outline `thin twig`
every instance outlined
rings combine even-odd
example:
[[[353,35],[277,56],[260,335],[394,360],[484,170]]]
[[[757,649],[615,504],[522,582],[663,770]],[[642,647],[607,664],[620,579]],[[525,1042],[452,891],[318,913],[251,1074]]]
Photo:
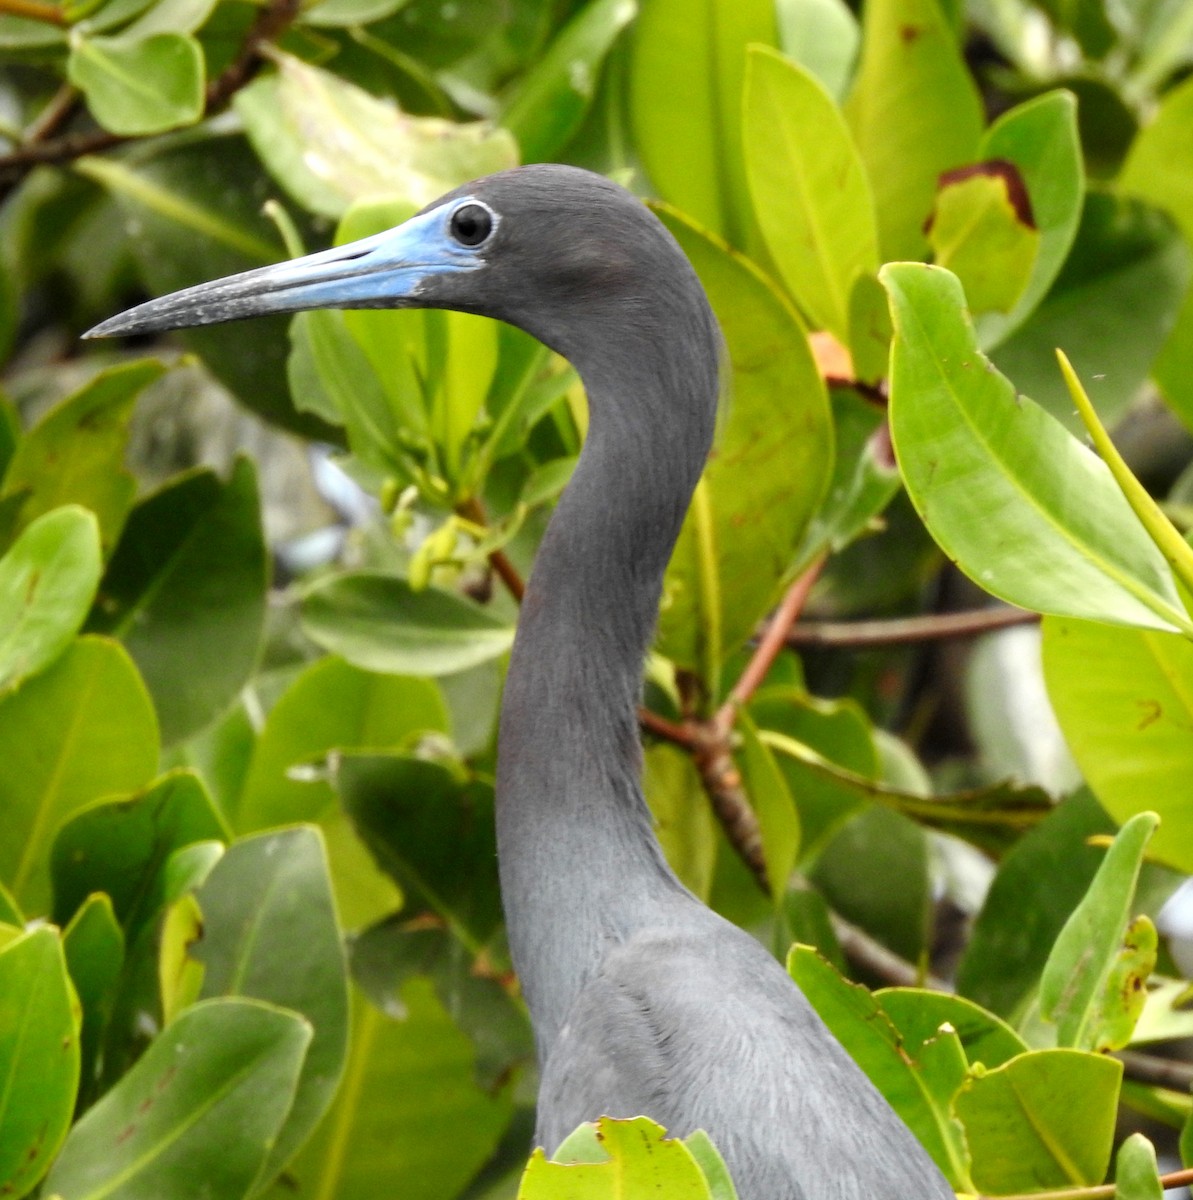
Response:
[[[54,136],[72,116],[78,105],[80,94],[76,88],[69,83],[64,83],[46,105],[38,116],[25,132],[23,140],[25,144],[42,142]]]
[[[939,639],[970,637],[1010,627],[1038,622],[1041,614],[1006,606],[1000,606],[961,612],[933,614],[902,618],[850,622],[816,621],[800,622],[791,629],[785,643],[793,647],[849,647],[856,648],[904,645]]]
[[[63,10],[56,5],[35,0],[0,0],[0,14],[15,16],[59,27],[66,27],[67,19]]]
[[[1116,1193],[1116,1184],[1110,1183],[1101,1185],[1041,1191],[1034,1191],[1027,1193],[1000,1195],[996,1197],[983,1195],[976,1196],[973,1200],[1100,1200],[1114,1197]],[[1193,1168],[1187,1168],[1159,1176],[1160,1183],[1164,1191],[1193,1183]]]
[[[835,912],[830,910],[829,914],[831,925],[845,955],[854,965],[892,986],[925,988],[937,991],[951,991],[944,980],[922,971],[913,964],[879,942],[863,930]]]
[[[299,0],[272,0],[260,13],[247,33],[236,57],[208,87],[204,115],[211,116],[223,109],[237,91],[248,83],[261,65],[264,48],[279,36],[294,19],[299,10]],[[0,156],[0,172],[10,176],[19,175],[35,165],[69,162],[86,155],[100,152],[135,139],[100,129],[53,138],[34,137],[35,130],[31,130],[24,144],[7,154]],[[51,121],[50,134],[58,127]]]
[[[737,711],[746,704],[763,681],[784,645],[825,562],[826,556],[822,553],[793,583],[771,617],[749,661],[714,719],[720,728],[727,730],[731,727]]]
[[[1124,1050],[1117,1055],[1123,1063],[1126,1077],[1142,1083],[1187,1093],[1193,1086],[1193,1064],[1168,1059],[1131,1050]]]
[[[525,583],[517,569],[501,548],[488,552],[487,559],[493,571],[501,580],[516,602],[521,603],[525,592]],[[475,497],[471,497],[456,507],[459,515],[476,525],[484,528],[488,528],[488,518],[480,501]]]

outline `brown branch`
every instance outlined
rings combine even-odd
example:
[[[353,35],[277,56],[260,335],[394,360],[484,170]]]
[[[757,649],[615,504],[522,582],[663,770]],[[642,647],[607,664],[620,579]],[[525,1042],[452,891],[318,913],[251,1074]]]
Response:
[[[779,653],[784,647],[790,633],[825,562],[825,555],[821,554],[793,583],[768,622],[751,658],[714,719],[720,728],[727,730],[731,728],[737,711],[746,704],[764,680]]]
[[[498,548],[487,553],[487,559],[492,570],[501,580],[516,602],[521,603],[525,592],[525,583],[517,569],[502,549]],[[456,506],[458,514],[475,525],[488,528],[488,518],[480,501],[474,496]]]
[[[923,973],[915,965],[880,943],[870,935],[830,909],[829,914],[831,925],[845,955],[855,966],[880,979],[890,986],[926,988],[937,991],[951,991],[946,982],[928,973]]]
[[[56,5],[35,0],[0,0],[0,14],[15,16],[59,27],[64,27],[68,24],[64,11]]]
[[[1100,1200],[1113,1198],[1116,1194],[1116,1184],[1111,1183],[1102,1185],[1039,1191],[1033,1191],[1028,1193],[1000,1195],[996,1197],[979,1194],[973,1200]],[[1159,1176],[1162,1189],[1167,1190],[1193,1183],[1193,1168],[1187,1168]]]
[[[257,16],[245,37],[237,56],[207,88],[204,116],[212,116],[224,108],[238,90],[247,84],[262,64],[264,49],[281,34],[295,18],[299,10],[299,0],[271,0]],[[29,132],[24,143],[12,152],[0,156],[0,173],[18,177],[33,166],[68,162],[89,154],[97,153],[136,139],[100,129],[45,140],[48,134],[39,130],[40,120]],[[48,133],[54,133],[62,121],[50,121]]]
[[[954,613],[928,614],[913,617],[851,622],[816,621],[800,622],[790,630],[785,643],[792,647],[846,647],[857,648],[904,645],[939,639],[969,637],[1010,627],[1038,622],[1040,614],[1006,606],[1001,606]]]
[[[39,115],[26,131],[24,137],[25,144],[42,142],[54,136],[71,117],[77,109],[80,95],[77,89],[69,83],[64,83],[45,106]]]
[[[1188,1092],[1193,1086],[1193,1064],[1173,1060],[1125,1049],[1116,1055],[1123,1062],[1125,1075],[1129,1078],[1145,1084],[1167,1088],[1181,1092]]]

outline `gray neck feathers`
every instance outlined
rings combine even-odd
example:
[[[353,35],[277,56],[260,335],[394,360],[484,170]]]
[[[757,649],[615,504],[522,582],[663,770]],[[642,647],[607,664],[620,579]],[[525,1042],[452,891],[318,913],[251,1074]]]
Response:
[[[597,347],[575,346],[569,356],[586,382],[591,428],[578,467],[542,541],[523,606],[505,689],[500,732],[497,795],[498,849],[511,949],[534,1022],[540,1055],[551,1045],[572,1001],[611,943],[628,936],[666,897],[683,891],[663,859],[641,791],[641,756],[637,719],[643,659],[653,631],[664,571],[711,441],[717,396],[718,334],[702,292],[692,275],[664,307],[679,308],[679,319],[624,330]]]

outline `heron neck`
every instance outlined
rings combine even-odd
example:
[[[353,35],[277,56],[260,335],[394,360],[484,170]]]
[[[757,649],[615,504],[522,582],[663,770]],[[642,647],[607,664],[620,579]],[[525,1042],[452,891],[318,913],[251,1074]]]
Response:
[[[553,1042],[575,996],[610,944],[626,937],[669,896],[686,895],[663,858],[642,793],[637,708],[641,693],[642,664],[655,623],[664,572],[711,441],[716,381],[691,369],[659,372],[656,355],[642,353],[636,372],[633,357],[622,355],[616,376],[580,367],[589,394],[590,431],[576,471],[543,539],[527,589],[505,686],[497,774],[497,829],[503,893],[512,954],[532,1015],[541,1056]]]

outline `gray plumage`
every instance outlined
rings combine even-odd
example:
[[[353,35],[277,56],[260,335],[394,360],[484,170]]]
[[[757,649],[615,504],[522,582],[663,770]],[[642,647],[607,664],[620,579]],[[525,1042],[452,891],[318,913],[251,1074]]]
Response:
[[[578,1123],[598,1117],[648,1115],[680,1137],[703,1127],[724,1153],[743,1200],[952,1200],[953,1193],[925,1151],[839,1045],[777,962],[750,936],[712,912],[682,886],[663,858],[643,796],[636,710],[665,567],[711,443],[718,393],[720,336],[702,288],[677,244],[645,206],[610,181],[578,169],[543,165],[509,171],[463,186],[424,211],[448,213],[465,198],[495,213],[494,229],[463,269],[426,269],[398,294],[362,294],[360,276],[369,260],[346,251],[313,257],[355,281],[352,295],[289,291],[268,269],[156,301],[99,327],[98,334],[139,331],[305,307],[440,307],[484,314],[518,325],[573,362],[588,391],[591,424],[580,462],[543,539],[525,597],[502,706],[497,779],[497,847],[511,950],[532,1016],[541,1073],[536,1139],[551,1152]]]

